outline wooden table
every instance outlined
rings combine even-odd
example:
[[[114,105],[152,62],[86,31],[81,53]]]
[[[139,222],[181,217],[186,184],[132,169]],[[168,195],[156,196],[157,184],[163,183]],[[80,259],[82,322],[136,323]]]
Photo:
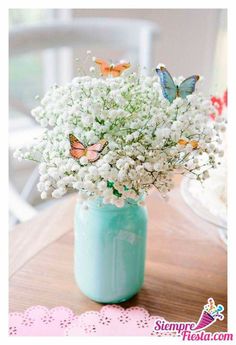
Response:
[[[145,281],[140,293],[127,302],[121,303],[122,307],[127,307],[136,305],[145,307],[152,315],[159,315],[170,321],[188,321],[197,322],[203,306],[211,296],[225,307],[225,319],[212,325],[208,330],[213,331],[227,331],[227,256],[226,251],[218,235],[216,227],[199,218],[183,201],[178,184],[170,194],[169,202],[164,201],[155,190],[147,199],[147,204],[149,215],[146,268]],[[9,303],[10,311],[21,311],[33,305],[44,305],[50,308],[60,305],[68,306],[77,314],[90,310],[99,310],[101,305],[89,299],[81,293],[75,282],[73,272],[73,217],[76,195],[70,195],[59,203],[42,212],[30,221],[16,226],[10,233],[10,287],[9,291],[10,299]]]

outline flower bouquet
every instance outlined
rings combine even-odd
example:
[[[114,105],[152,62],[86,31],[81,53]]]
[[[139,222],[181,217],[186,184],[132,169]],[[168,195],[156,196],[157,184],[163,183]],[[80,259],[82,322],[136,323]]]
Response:
[[[224,150],[224,155],[220,161],[221,164],[215,169],[211,169],[209,172],[209,178],[202,182],[198,181],[194,179],[184,178],[181,184],[181,189],[182,195],[187,204],[192,208],[192,210],[202,218],[216,226],[218,230],[224,246],[226,249],[227,239],[227,138],[225,133],[221,136],[221,140],[216,141],[222,154]],[[211,99],[212,103],[216,110],[217,111],[210,115],[212,121],[216,121],[220,116],[220,121],[217,121],[215,128],[218,128],[222,122],[227,121],[227,91],[226,89],[221,97],[212,96]]]
[[[194,89],[199,77],[193,76],[186,79],[181,78],[173,79],[164,66],[159,66],[150,77],[131,71],[129,64],[122,62],[117,65],[111,65],[100,59],[94,59],[94,64],[87,75],[80,75],[64,86],[53,85],[41,101],[39,106],[32,111],[32,115],[41,126],[45,128],[41,137],[37,138],[31,147],[17,151],[16,156],[20,159],[27,159],[39,162],[40,179],[38,186],[42,199],[52,196],[58,199],[72,189],[78,191],[78,203],[75,216],[75,275],[81,290],[93,299],[102,302],[118,302],[129,298],[139,290],[143,281],[147,216],[143,201],[153,186],[164,196],[172,189],[174,174],[190,174],[201,182],[208,177],[208,169],[216,167],[218,158],[222,154],[217,144],[220,140],[220,131],[225,129],[220,117],[211,122],[209,115],[216,111],[210,99]]]

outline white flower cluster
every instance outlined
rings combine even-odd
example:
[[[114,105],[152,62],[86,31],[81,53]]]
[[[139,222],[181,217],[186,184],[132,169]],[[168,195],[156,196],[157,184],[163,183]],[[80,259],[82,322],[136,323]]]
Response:
[[[80,201],[101,197],[104,203],[111,203],[121,208],[128,198],[137,200],[154,185],[164,196],[171,188],[173,174],[177,172],[184,174],[191,172],[201,181],[207,177],[209,167],[215,167],[217,163],[217,156],[223,154],[219,151],[217,143],[220,139],[220,130],[224,130],[224,124],[210,120],[209,114],[215,112],[209,99],[204,98],[202,94],[195,92],[186,99],[176,98],[172,104],[162,96],[158,76],[145,77],[135,73],[123,73],[121,77],[114,78],[110,77],[106,78],[87,76],[77,77],[65,86],[55,86],[50,89],[42,100],[39,106],[32,111],[33,117],[45,128],[44,133],[27,151],[21,150],[14,154],[21,159],[30,159],[39,162],[40,179],[38,186],[42,198],[52,197],[59,198],[72,188],[78,191]],[[69,137],[70,132],[75,135],[86,147],[95,143],[102,139],[107,140],[108,144],[100,154],[99,158],[96,162],[92,163],[84,156],[77,160],[71,157]],[[190,143],[197,140],[197,148]],[[205,156],[203,164],[201,157]]]

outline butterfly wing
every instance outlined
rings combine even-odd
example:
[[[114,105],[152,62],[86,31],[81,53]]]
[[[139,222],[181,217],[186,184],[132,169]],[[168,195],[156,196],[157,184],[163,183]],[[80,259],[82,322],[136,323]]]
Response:
[[[182,98],[186,98],[187,96],[191,94],[195,91],[195,87],[196,83],[199,79],[200,77],[198,75],[194,75],[184,80],[180,85],[178,89],[179,96]]]
[[[83,156],[85,155],[85,148],[83,144],[72,134],[69,134],[70,146],[71,144],[70,155],[74,158],[79,159]]]
[[[99,152],[90,150],[91,151],[87,151],[86,154],[86,156],[90,162],[94,162],[98,160],[100,155]]]
[[[87,148],[86,156],[90,162],[94,162],[98,160],[100,155],[100,154],[105,147],[108,143],[106,140],[102,139],[97,143],[92,145]]]
[[[129,68],[130,68],[131,65],[128,63],[124,63],[116,65],[112,68],[111,73],[113,77],[115,77],[120,76],[123,71]]]
[[[184,139],[179,139],[178,144],[184,146],[188,144],[188,141]]]
[[[191,140],[190,143],[192,145],[193,149],[197,149],[198,147],[198,141],[194,140]]]
[[[100,140],[99,142],[88,147],[88,151],[96,151],[100,153],[105,147],[108,143],[105,139]]]
[[[194,140],[188,141],[184,139],[179,139],[178,144],[182,146],[186,146],[187,144],[191,144],[194,150],[198,148],[198,141]]]
[[[174,82],[173,79],[170,74],[165,67],[161,67],[157,69],[156,70],[156,71],[160,79],[161,86],[163,95],[166,99],[168,99],[171,104],[176,97],[177,95],[177,87]]]
[[[99,64],[100,70],[102,75],[106,76],[110,74],[111,70],[110,65],[104,60],[100,59],[96,59],[95,62],[98,66]]]

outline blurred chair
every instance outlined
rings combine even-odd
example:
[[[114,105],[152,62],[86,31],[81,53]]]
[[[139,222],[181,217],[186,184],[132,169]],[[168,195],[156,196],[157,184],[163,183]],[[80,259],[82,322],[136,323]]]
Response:
[[[154,41],[159,35],[159,29],[157,25],[151,22],[143,20],[126,19],[120,18],[79,18],[81,19],[70,21],[52,21],[43,25],[25,26],[16,27],[10,31],[10,57],[17,54],[28,53],[36,50],[40,50],[52,48],[84,46],[88,48],[95,44],[104,44],[112,50],[118,48],[126,48],[128,51],[133,50],[137,50],[138,54],[138,62],[142,68],[146,67],[144,73],[149,73],[152,66],[152,58],[153,54],[152,50]]]
[[[28,26],[17,26],[10,30],[9,37],[9,44],[10,58],[37,51],[46,51],[63,47],[71,49],[78,47],[84,47],[86,50],[93,46],[98,46],[103,45],[111,51],[117,50],[121,50],[123,55],[119,57],[128,59],[134,63],[138,63],[144,75],[150,74],[153,63],[153,47],[155,40],[159,34],[159,27],[150,21],[118,18],[80,18],[80,19],[69,21],[52,21],[38,25]],[[31,206],[28,200],[38,178],[36,170],[34,170],[20,194],[12,183],[10,183],[10,211],[14,216],[16,221],[24,221],[31,218],[37,211]],[[22,128],[16,129],[10,133],[10,147],[13,151],[17,146],[24,146],[29,139],[33,137],[33,133],[41,130],[36,127],[25,128],[23,137],[22,134]],[[23,114],[29,116],[29,106],[16,98],[10,95],[10,107]],[[66,68],[67,79],[70,80],[73,76],[73,68]],[[64,61],[64,67],[68,64],[74,65],[72,61]],[[53,67],[49,63],[48,70]],[[133,57],[138,59],[133,62]],[[55,80],[48,83],[55,83]]]

